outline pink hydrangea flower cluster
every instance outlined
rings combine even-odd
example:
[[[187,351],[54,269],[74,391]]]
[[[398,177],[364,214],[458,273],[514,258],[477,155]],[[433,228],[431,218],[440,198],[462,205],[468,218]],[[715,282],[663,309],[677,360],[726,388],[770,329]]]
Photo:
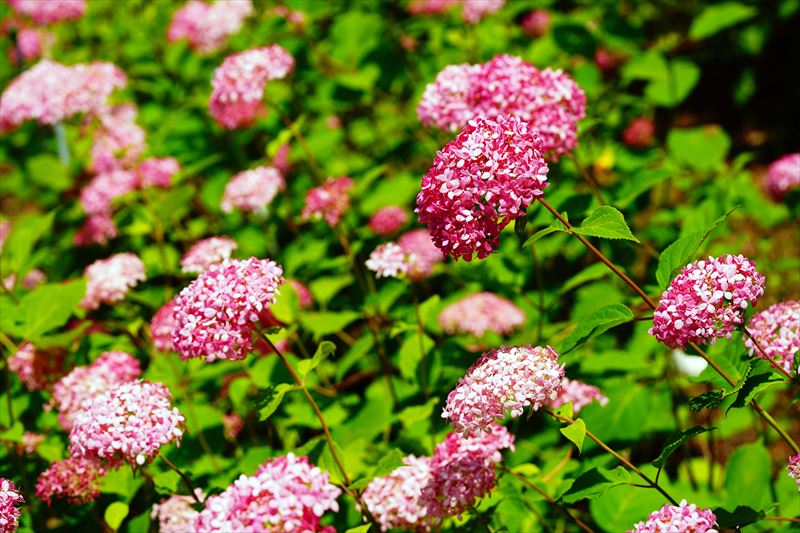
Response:
[[[597,387],[575,380],[564,378],[561,383],[561,387],[555,400],[546,402],[550,407],[557,408],[571,402],[573,410],[573,414],[577,414],[582,408],[596,400],[602,406],[607,405],[609,400]]]
[[[167,38],[171,43],[186,38],[190,47],[202,53],[210,53],[224,47],[229,37],[240,30],[246,18],[254,12],[251,0],[227,0],[210,3],[197,0],[191,0],[174,13],[168,31]]]
[[[370,255],[365,264],[368,269],[375,272],[377,277],[399,277],[406,276],[412,281],[419,281],[431,276],[436,265],[443,261],[444,257],[440,250],[434,245],[427,230],[423,229],[417,229],[405,233],[397,242],[393,241],[379,245]]]
[[[441,417],[450,419],[456,431],[468,436],[488,430],[495,419],[503,419],[507,414],[513,418],[521,415],[529,405],[535,410],[556,398],[564,375],[564,368],[558,364],[559,354],[551,347],[542,348],[527,345],[512,347],[502,347],[483,354],[470,368],[448,397]]]
[[[465,23],[475,25],[487,15],[499,11],[505,4],[505,0],[462,0],[462,17]]]
[[[112,304],[123,300],[130,289],[146,279],[144,265],[140,258],[132,253],[120,253],[103,260],[96,261],[87,267],[84,272],[87,282],[86,294],[80,305],[89,310],[96,309],[103,303]]]
[[[199,274],[204,272],[213,266],[221,263],[230,258],[232,254],[238,247],[237,243],[229,237],[224,236],[222,237],[213,237],[201,240],[192,245],[180,261],[181,268],[184,273],[195,273]]]
[[[29,431],[24,431],[22,438],[22,442],[19,448],[22,453],[29,455],[35,453],[38,448],[46,438],[44,434],[40,434]]]
[[[180,170],[180,163],[174,158],[169,157],[159,158],[153,157],[144,160],[139,164],[136,171],[139,179],[139,187],[144,188],[150,187],[169,188],[172,183],[172,179]]]
[[[460,64],[447,66],[438,74],[434,83],[427,85],[417,109],[418,118],[425,126],[433,126],[444,131],[455,131],[463,127],[469,120],[475,116],[475,100],[471,95],[482,70],[482,65]]]
[[[252,49],[229,56],[215,71],[212,83],[213,90],[209,102],[209,111],[218,124],[228,129],[234,129],[247,126],[264,113],[265,109],[262,102],[264,89],[267,81],[286,77],[294,66],[294,59],[286,50],[276,44],[272,46]]]
[[[20,15],[28,15],[36,24],[48,24],[68,20],[72,20],[80,18],[84,15],[87,5],[86,0],[8,0],[9,5]]]
[[[431,478],[430,468],[431,458],[409,455],[403,459],[404,466],[398,468],[386,476],[373,479],[363,492],[362,499],[365,504],[380,526],[382,532],[394,528],[416,531],[429,529],[431,525],[437,524],[440,520],[430,515],[425,501],[422,497],[423,490]]]
[[[195,525],[199,512],[193,509],[191,505],[195,503],[194,497],[183,495],[173,495],[157,504],[154,504],[150,515],[153,520],[158,520],[159,526],[159,533],[185,533],[195,531]],[[195,489],[195,493],[202,502],[205,497],[201,489]]]
[[[800,301],[790,301],[773,304],[767,309],[753,316],[748,324],[748,330],[768,356],[780,365],[789,373],[793,372],[795,356],[800,349]],[[745,336],[744,342],[751,355],[763,356],[751,339]]]
[[[80,202],[85,212],[90,216],[105,216],[110,217],[113,210],[112,205],[113,200],[136,189],[138,185],[138,180],[135,173],[120,169],[97,175],[80,192]]]
[[[536,9],[525,14],[521,20],[521,26],[524,33],[531,38],[536,38],[541,37],[548,32],[552,23],[552,16],[549,11],[542,9]]]
[[[413,15],[425,15],[442,13],[454,7],[459,4],[460,0],[412,0],[408,6],[408,12]]]
[[[499,234],[508,223],[525,214],[525,210],[535,199],[543,197],[547,178],[548,167],[543,158],[539,137],[528,123],[512,116],[501,116],[496,119],[472,119],[458,136],[436,155],[433,165],[422,181],[421,190],[417,197],[417,212],[421,223],[428,225],[433,241],[445,254],[470,261],[475,253],[483,260],[499,243]]]
[[[234,175],[226,186],[221,205],[223,211],[229,213],[236,207],[241,210],[250,212],[265,211],[280,191],[284,190],[286,186],[283,176],[276,168],[269,166],[260,166]]]
[[[665,505],[660,509],[651,513],[646,521],[637,523],[629,533],[657,533],[672,532],[699,533],[711,533],[716,532],[716,518],[712,511],[707,509],[700,509],[694,504],[689,505],[684,498],[679,506]]]
[[[310,464],[307,457],[297,457],[291,454],[273,459],[260,466],[253,476],[242,475],[221,494],[209,497],[205,503],[205,508],[198,517],[195,530],[201,532],[224,531],[248,531],[293,533],[322,531],[320,520],[327,510],[338,511],[338,500],[341,490],[329,482],[327,473]]]
[[[777,202],[781,202],[786,194],[792,189],[800,187],[800,153],[793,153],[782,157],[770,165],[764,180],[764,185],[768,194]]]
[[[88,366],[77,367],[57,382],[53,387],[52,402],[59,411],[59,422],[66,431],[71,430],[76,414],[82,409],[84,402],[116,385],[134,380],[142,373],[139,361],[128,353],[118,351],[104,352],[100,357]]]
[[[389,242],[377,246],[370,255],[365,264],[368,269],[376,273],[376,277],[391,277],[396,278],[407,273],[410,267],[409,256],[396,242]]]
[[[172,334],[177,324],[174,311],[175,299],[173,298],[164,304],[153,316],[150,323],[150,330],[153,345],[159,350],[166,351],[173,351]]]
[[[106,106],[93,113],[97,120],[96,128],[94,132],[91,150],[91,169],[93,173],[100,174],[114,171],[131,165],[145,148],[146,133],[136,122],[138,111],[134,104],[121,104],[114,106]]]
[[[47,351],[37,350],[32,343],[25,341],[19,348],[8,360],[9,369],[16,374],[29,391],[47,389],[61,378],[66,373],[66,360],[61,352],[52,350]]]
[[[284,281],[282,268],[272,260],[251,258],[244,260],[230,260],[212,267],[181,291],[175,302],[175,317],[177,323],[172,336],[173,345],[183,359],[202,357],[209,363],[217,359],[243,359],[253,347],[252,336],[263,314],[275,302],[279,287]]]
[[[88,246],[94,244],[99,244],[103,245],[118,235],[118,230],[110,212],[100,212],[100,213],[89,215],[84,222],[83,226],[76,232],[74,241],[77,246]]]
[[[125,75],[113,64],[100,62],[67,66],[48,60],[43,60],[21,74],[8,85],[0,98],[0,132],[10,131],[28,120],[35,120],[42,124],[51,125],[75,114],[93,111],[104,106],[108,97],[115,89],[124,87],[127,82]]]
[[[765,278],[757,271],[754,263],[742,255],[724,255],[717,258],[712,257],[690,263],[673,279],[668,288],[663,294],[658,307],[654,312],[653,327],[648,331],[659,341],[672,348],[682,348],[691,342],[701,344],[714,343],[718,337],[730,338],[733,332],[743,321],[744,310],[755,304],[764,293]]]
[[[398,206],[386,206],[375,212],[370,218],[368,224],[369,228],[376,234],[380,236],[389,236],[399,231],[409,220],[409,212],[405,208]]]
[[[788,476],[796,480],[798,486],[798,490],[800,493],[800,453],[797,454],[789,458],[787,468]]]
[[[349,191],[353,188],[354,182],[348,177],[341,177],[337,178],[329,178],[320,186],[309,190],[305,198],[305,204],[300,217],[303,221],[323,219],[331,227],[337,225],[350,205]]]
[[[438,316],[438,322],[447,334],[467,333],[476,337],[481,337],[487,332],[492,332],[502,335],[509,334],[524,324],[526,320],[525,313],[511,301],[489,292],[481,292],[463,298],[444,308]]]
[[[73,456],[66,459],[54,462],[43,472],[39,475],[36,485],[36,496],[51,505],[53,499],[65,500],[71,504],[85,504],[94,501],[100,493],[99,489],[102,477],[106,476],[106,471],[98,460],[92,457]]]
[[[622,133],[622,140],[625,145],[631,148],[647,148],[653,145],[655,141],[655,125],[652,120],[644,117],[637,117],[631,121]]]
[[[17,530],[20,516],[20,511],[18,506],[22,505],[25,501],[23,497],[12,481],[5,478],[0,477],[0,533],[12,533]]]
[[[133,466],[142,465],[152,459],[163,445],[179,441],[183,434],[184,417],[171,404],[172,395],[164,384],[138,380],[120,384],[90,398],[76,415],[70,433],[70,453],[77,456],[99,457],[106,465],[117,466],[123,462]]]

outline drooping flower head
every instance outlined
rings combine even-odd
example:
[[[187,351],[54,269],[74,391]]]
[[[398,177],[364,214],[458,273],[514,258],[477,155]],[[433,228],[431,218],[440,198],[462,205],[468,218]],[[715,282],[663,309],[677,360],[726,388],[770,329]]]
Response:
[[[223,211],[229,213],[235,207],[241,210],[250,212],[263,211],[272,203],[278,192],[284,189],[286,185],[283,176],[275,167],[261,166],[237,174],[231,178],[225,189],[221,206]]]
[[[192,506],[195,502],[193,497],[185,495],[173,495],[159,503],[154,504],[150,515],[152,520],[158,520],[160,533],[185,533],[195,531],[195,525],[199,512],[193,509]],[[205,497],[201,489],[195,489],[195,493],[202,502]]]
[[[544,9],[536,9],[524,14],[520,22],[524,33],[531,38],[537,38],[546,34],[549,30],[552,23],[552,16],[548,10]]]
[[[371,230],[376,234],[380,236],[388,236],[393,234],[400,230],[408,221],[409,217],[409,212],[405,208],[398,206],[386,206],[375,212],[371,217],[368,223]]]
[[[685,347],[690,341],[700,344],[713,343],[720,337],[730,338],[733,332],[743,321],[744,313],[748,306],[755,305],[764,292],[765,278],[757,271],[754,263],[742,255],[724,255],[717,258],[710,257],[706,260],[699,260],[689,264],[673,279],[654,313],[653,327],[648,332],[670,348]]]
[[[229,37],[240,30],[246,18],[254,12],[251,0],[227,0],[210,3],[197,0],[191,0],[174,13],[168,31],[167,37],[171,43],[186,38],[190,47],[202,53],[210,53],[224,47]]]
[[[85,504],[94,501],[100,493],[101,480],[107,473],[100,462],[94,458],[90,457],[70,456],[69,458],[53,462],[48,469],[40,474],[36,484],[36,496],[51,505],[53,499],[64,500],[71,504]]]
[[[112,304],[123,300],[130,289],[146,279],[143,262],[134,253],[120,253],[103,260],[96,261],[87,267],[84,272],[87,282],[86,294],[80,305],[87,309],[96,309],[103,303]]]
[[[608,403],[608,399],[597,387],[575,380],[564,378],[561,383],[561,386],[556,399],[546,403],[553,408],[557,408],[571,402],[573,407],[573,414],[576,414],[584,407],[595,401],[604,406]]]
[[[150,323],[150,331],[153,344],[158,350],[167,351],[173,351],[172,334],[177,324],[174,311],[175,299],[173,298],[164,304],[153,316]]]
[[[122,104],[114,106],[104,106],[96,111],[94,115],[97,120],[96,128],[93,135],[93,143],[91,149],[91,169],[93,173],[99,174],[106,173],[130,167],[146,147],[146,133],[136,122],[138,111],[135,105],[129,104]]]
[[[527,123],[510,116],[501,116],[496,119],[472,119],[454,141],[438,152],[431,168],[422,181],[422,188],[417,197],[417,211],[420,223],[427,224],[434,243],[446,254],[469,261],[476,252],[482,260],[499,244],[499,234],[506,225],[517,217],[524,216],[527,208],[535,199],[543,197],[548,168],[543,158],[539,138]]]
[[[238,245],[233,239],[224,236],[222,237],[213,237],[201,240],[192,245],[192,246],[183,257],[180,262],[181,268],[184,273],[195,273],[199,274],[207,270],[213,266],[221,263],[230,258],[233,252],[237,249]]]
[[[67,364],[62,352],[55,350],[37,350],[32,343],[25,341],[19,348],[8,360],[9,369],[16,374],[29,391],[48,389],[66,373]]]
[[[139,180],[139,184],[140,188],[155,187],[167,189],[172,185],[172,179],[180,170],[180,163],[174,158],[169,157],[161,158],[152,157],[144,160],[140,163],[137,169],[137,173]]]
[[[442,521],[439,517],[430,515],[425,501],[422,496],[425,487],[431,479],[430,464],[432,458],[409,455],[403,459],[404,466],[399,467],[386,476],[374,478],[367,487],[362,496],[363,501],[380,526],[382,532],[395,528],[415,531],[426,530]]]
[[[787,301],[772,305],[767,309],[753,316],[749,323],[748,329],[766,354],[791,374],[794,367],[795,357],[800,348],[800,301]],[[751,356],[763,357],[760,351],[749,337],[745,337],[744,342]]]
[[[22,505],[25,501],[21,494],[12,481],[5,478],[0,477],[0,533],[12,533],[16,531],[19,523],[20,513],[18,506]]]
[[[9,5],[20,15],[27,15],[37,24],[48,24],[68,20],[72,20],[80,18],[84,15],[87,5],[85,0],[8,0]]]
[[[649,118],[641,117],[637,117],[631,121],[622,133],[622,140],[625,145],[631,148],[646,148],[652,146],[655,141],[655,124]]]
[[[790,457],[788,463],[787,468],[788,476],[796,480],[798,486],[798,490],[800,493],[800,453]]]
[[[197,532],[230,531],[279,532],[293,533],[322,531],[320,520],[327,510],[338,511],[337,499],[342,491],[328,481],[328,474],[309,463],[307,457],[297,457],[290,453],[288,455],[275,458],[260,466],[253,476],[241,475],[233,484],[220,494],[207,498],[205,508],[198,517],[195,527]]]
[[[505,4],[505,0],[461,0],[462,4],[462,17],[465,23],[473,25],[476,24],[486,15],[499,11]]]
[[[112,212],[112,200],[133,191],[138,187],[138,177],[132,172],[120,169],[97,175],[81,190],[80,197],[81,205],[86,213],[91,216],[102,215],[110,216]]]
[[[337,178],[328,178],[321,186],[313,188],[306,193],[305,204],[300,217],[303,221],[323,219],[331,227],[336,226],[350,205],[349,191],[354,185],[352,180],[348,177],[341,177]]]
[[[564,375],[564,368],[558,364],[559,354],[551,347],[542,347],[525,346],[503,347],[484,353],[470,368],[448,397],[441,417],[450,419],[456,431],[468,436],[488,430],[495,419],[502,419],[507,415],[513,418],[521,415],[526,407],[531,406],[534,410],[557,397],[560,385]]]
[[[201,357],[211,362],[217,359],[243,359],[253,347],[252,336],[263,313],[274,303],[279,287],[284,281],[282,268],[272,260],[251,258],[244,260],[230,260],[212,267],[181,291],[175,302],[175,315],[177,323],[172,338],[174,347],[183,359]]]
[[[637,523],[629,533],[660,533],[669,532],[696,533],[716,532],[716,517],[710,509],[700,509],[694,504],[689,505],[684,498],[679,506],[665,505],[660,509],[651,513],[646,521]]]
[[[800,187],[800,153],[794,153],[782,157],[770,165],[764,180],[764,185],[768,194],[777,202],[781,202],[786,194],[791,190]]]
[[[228,129],[234,129],[247,126],[264,113],[265,109],[262,102],[264,89],[267,81],[285,77],[294,68],[294,59],[286,50],[276,44],[268,47],[257,48],[231,55],[215,71],[212,83],[213,89],[209,103],[209,111],[218,124]]]
[[[438,320],[445,332],[449,334],[467,333],[480,338],[487,332],[492,332],[502,335],[509,334],[524,324],[526,320],[524,312],[511,301],[489,292],[481,292],[463,298],[445,307],[439,315]]]

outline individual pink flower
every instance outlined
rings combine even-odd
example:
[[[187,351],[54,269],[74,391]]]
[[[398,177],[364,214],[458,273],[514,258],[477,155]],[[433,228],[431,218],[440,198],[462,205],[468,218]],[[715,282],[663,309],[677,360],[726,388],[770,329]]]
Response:
[[[653,326],[649,331],[657,340],[672,348],[684,348],[690,341],[698,344],[715,343],[719,337],[730,338],[732,334],[743,322],[745,310],[750,306],[754,306],[764,293],[765,278],[757,271],[754,263],[742,255],[724,255],[717,258],[712,257],[690,263],[674,278],[662,296],[659,306],[654,312]]]
[[[233,252],[237,249],[238,245],[233,239],[224,236],[222,237],[213,237],[201,240],[192,245],[180,261],[181,268],[184,273],[195,273],[199,274],[207,270],[213,266],[221,263],[230,258]]]
[[[144,265],[142,261],[134,253],[120,253],[103,260],[95,261],[84,270],[84,275],[87,281],[86,293],[81,303],[82,307],[89,310],[96,309],[103,303],[113,304],[123,300],[130,289],[146,279]]]
[[[543,158],[539,138],[529,125],[516,117],[501,116],[496,119],[472,119],[455,139],[438,152],[431,168],[422,181],[422,188],[417,197],[417,212],[421,223],[428,225],[433,242],[445,254],[470,261],[475,253],[483,260],[499,243],[499,234],[508,223],[525,214],[527,208],[535,199],[543,197],[547,181],[548,167]]]
[[[380,245],[371,253],[365,264],[367,269],[376,273],[376,278],[387,277],[391,277],[396,278],[407,273],[410,266],[407,253],[397,244],[393,242],[389,242]]]
[[[238,435],[244,427],[245,421],[235,412],[230,412],[232,413],[225,414],[222,419],[224,434],[227,439],[231,441],[235,441]]]
[[[113,219],[109,211],[102,211],[97,213],[89,215],[85,220],[83,225],[75,234],[74,241],[77,246],[89,246],[95,244],[105,245],[109,240],[117,237],[118,231]]]
[[[781,202],[786,194],[791,190],[800,187],[800,153],[793,153],[782,157],[770,165],[766,174],[764,181],[764,185],[768,193],[773,200],[777,202]]]
[[[8,0],[9,5],[20,15],[28,15],[36,24],[48,24],[68,20],[72,20],[80,18],[84,15],[87,5],[86,0]]]
[[[348,177],[340,177],[338,178],[329,178],[320,186],[312,189],[306,194],[305,205],[300,216],[303,221],[324,219],[328,225],[332,227],[338,224],[344,214],[348,209],[350,205],[349,191],[354,185],[352,180]]]
[[[594,62],[598,69],[605,74],[609,74],[625,62],[625,55],[600,47],[598,47],[594,56]]]
[[[523,311],[511,301],[488,292],[480,292],[461,299],[445,307],[438,317],[439,323],[447,334],[467,333],[479,338],[489,331],[502,335],[508,335],[525,323],[526,317]]]
[[[175,302],[175,315],[177,323],[172,338],[175,349],[183,359],[202,357],[209,363],[217,359],[243,359],[253,347],[252,337],[264,312],[275,302],[279,287],[284,281],[282,268],[271,260],[251,258],[244,260],[230,260],[212,267],[202,274],[179,294]]]
[[[108,173],[130,167],[145,148],[146,133],[136,122],[138,111],[135,105],[129,104],[123,104],[114,106],[105,106],[96,112],[97,124],[93,136],[93,142],[90,153],[91,159],[91,171],[96,174]]]
[[[138,185],[138,179],[134,173],[126,170],[113,170],[113,171],[95,176],[81,191],[80,196],[81,205],[88,215],[105,215],[109,217],[112,210],[112,200],[135,190]]]
[[[62,353],[56,350],[37,350],[32,343],[25,341],[19,348],[8,360],[9,369],[16,374],[29,391],[48,389],[65,374],[67,370],[65,358]]]
[[[196,502],[192,496],[180,495],[173,495],[168,498],[161,501],[160,503],[154,504],[150,515],[152,520],[158,520],[159,526],[159,533],[188,533],[195,530],[195,525],[199,512],[191,507]],[[205,497],[201,489],[195,489],[196,496],[202,501]]]
[[[20,511],[18,506],[22,505],[25,501],[21,494],[12,481],[5,478],[0,477],[0,533],[12,533],[17,530],[20,516]]]
[[[549,11],[542,9],[535,9],[535,10],[528,12],[522,17],[521,22],[522,29],[525,34],[532,38],[539,38],[546,34],[549,30],[552,23],[552,16]]]
[[[376,234],[380,236],[388,236],[396,233],[409,221],[409,213],[407,209],[399,206],[386,206],[375,212],[371,217],[368,223],[371,230]]]
[[[785,369],[789,374],[793,373],[795,356],[800,349],[800,301],[791,300],[775,304],[753,316],[748,324],[748,330],[768,356]],[[761,352],[749,337],[745,337],[744,342],[751,356],[763,357]]]
[[[404,466],[398,467],[387,476],[374,478],[366,488],[362,496],[363,501],[380,526],[382,532],[395,528],[414,531],[427,530],[441,522],[441,518],[430,515],[425,501],[422,497],[423,491],[430,480],[430,466],[431,458],[409,455],[403,459]]]
[[[412,15],[419,15],[424,14],[426,15],[442,13],[450,9],[459,4],[460,0],[413,0],[409,3],[408,12]]]
[[[175,299],[171,299],[160,308],[153,316],[150,323],[150,330],[153,344],[158,350],[167,351],[174,351],[172,340],[172,333],[177,324],[174,312]]]
[[[272,46],[252,49],[232,55],[226,58],[221,66],[216,69],[212,83],[213,89],[209,103],[209,111],[218,124],[228,129],[235,129],[249,125],[257,118],[266,112],[262,102],[264,89],[267,81],[285,77],[294,68],[294,59],[286,50],[276,44]]]
[[[597,387],[575,380],[564,378],[561,383],[561,387],[555,400],[546,402],[550,407],[557,408],[568,403],[572,403],[573,414],[577,414],[582,408],[596,400],[602,406],[606,406],[609,400]]]
[[[485,16],[499,11],[505,4],[505,0],[461,0],[462,4],[462,17],[465,22],[472,25],[477,24]]]
[[[285,189],[286,184],[282,175],[275,167],[261,166],[241,172],[232,177],[226,186],[223,197],[221,207],[224,212],[230,213],[235,207],[243,211],[256,212],[263,212],[273,201],[279,192]]]
[[[170,42],[186,39],[190,47],[202,53],[210,53],[224,47],[229,37],[240,30],[246,18],[254,12],[251,0],[221,0],[211,3],[195,0],[191,0],[174,13],[168,31],[167,37]]]
[[[700,509],[694,504],[689,505],[684,498],[678,507],[666,504],[660,509],[651,513],[646,522],[639,522],[627,533],[663,533],[670,532],[693,533],[716,533],[716,517],[710,509]]]
[[[275,168],[284,176],[288,175],[292,168],[292,164],[290,158],[290,146],[288,142],[279,147],[271,161],[271,166]]]
[[[328,530],[320,525],[321,517],[329,510],[338,511],[338,498],[342,491],[329,482],[327,473],[310,464],[307,457],[297,457],[290,453],[288,455],[275,458],[260,466],[253,476],[241,475],[233,484],[220,494],[208,498],[205,502],[205,508],[199,515],[195,525],[195,532],[233,531],[302,533]]]
[[[655,126],[652,120],[644,117],[637,117],[629,123],[622,135],[622,140],[625,145],[631,148],[646,148],[654,145]]]
[[[787,468],[788,476],[796,480],[798,486],[798,490],[800,493],[800,453],[797,454],[789,458]]]
[[[138,166],[136,171],[139,179],[139,184],[140,188],[155,187],[167,189],[171,186],[173,177],[180,171],[180,163],[174,158],[169,157],[161,158],[152,157],[142,161]]]
[[[551,347],[542,348],[526,345],[514,347],[504,347],[492,350],[482,355],[470,368],[448,397],[441,417],[450,419],[456,431],[468,435],[488,431],[495,419],[502,419],[507,415],[512,418],[520,416],[529,405],[535,410],[556,398],[564,375],[564,368],[558,364],[559,354]]]
[[[153,459],[163,445],[179,442],[183,434],[184,416],[171,405],[172,396],[164,384],[138,380],[117,385],[87,400],[76,415],[70,433],[70,453],[77,456],[97,457],[110,466],[116,466],[125,463],[135,466],[144,464]]]
[[[69,458],[52,463],[50,467],[39,475],[36,485],[36,496],[51,505],[53,499],[64,500],[71,504],[86,504],[95,500],[100,493],[100,486],[102,478],[107,474],[105,470],[97,459],[88,457],[70,456]]]

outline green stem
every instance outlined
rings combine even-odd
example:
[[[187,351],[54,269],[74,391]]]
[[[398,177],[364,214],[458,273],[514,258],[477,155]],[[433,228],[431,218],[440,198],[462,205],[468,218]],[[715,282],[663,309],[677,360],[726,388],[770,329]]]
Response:
[[[203,503],[197,495],[195,491],[195,488],[191,481],[186,474],[185,474],[163,455],[159,453],[158,455],[167,465],[170,468],[178,474],[181,478],[189,490],[191,495],[196,502],[197,503],[202,505]]]

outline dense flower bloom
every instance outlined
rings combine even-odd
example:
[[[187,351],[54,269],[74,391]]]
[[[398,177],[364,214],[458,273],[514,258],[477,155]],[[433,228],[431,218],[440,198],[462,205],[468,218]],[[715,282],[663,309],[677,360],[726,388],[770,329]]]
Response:
[[[402,274],[406,274],[410,266],[407,255],[400,246],[393,242],[389,242],[380,245],[371,253],[365,264],[368,269],[375,272],[377,278],[386,277],[398,277]]]
[[[779,364],[789,373],[793,371],[795,356],[800,349],[800,301],[786,301],[774,305],[752,317],[749,323],[748,329],[760,346],[770,358]],[[745,336],[744,342],[751,355],[763,356],[751,339]]]
[[[469,24],[477,24],[484,16],[499,11],[504,5],[506,0],[462,0],[462,17],[465,22]]]
[[[251,0],[227,0],[211,3],[195,0],[191,0],[174,13],[168,31],[167,38],[171,42],[186,38],[191,48],[203,53],[208,53],[222,48],[226,43],[228,37],[236,33],[241,29],[245,18],[253,13],[253,8]]]
[[[143,160],[138,166],[137,171],[139,182],[139,186],[142,188],[152,187],[167,188],[171,187],[172,177],[180,171],[180,163],[174,158],[169,157],[163,158],[157,158],[154,157]]]
[[[0,533],[12,533],[17,530],[20,514],[18,506],[24,503],[24,499],[20,493],[16,488],[13,482],[5,478],[0,478]]]
[[[784,196],[792,189],[800,187],[800,153],[795,153],[784,156],[771,164],[768,169],[764,182],[765,187],[769,195],[777,202],[782,201]]]
[[[482,69],[482,65],[459,64],[446,66],[437,76],[435,82],[427,85],[417,109],[418,118],[425,126],[434,126],[445,131],[454,131],[460,128],[470,120],[475,114],[470,96]]]
[[[284,189],[286,185],[283,176],[275,167],[261,166],[234,175],[226,186],[221,205],[223,211],[229,213],[235,207],[244,211],[263,211],[272,203],[278,192]]]
[[[648,331],[661,342],[672,348],[684,347],[691,342],[701,344],[714,343],[718,337],[730,338],[733,332],[743,321],[744,312],[747,307],[755,304],[764,292],[765,278],[757,271],[753,262],[741,255],[724,255],[717,258],[696,261],[688,265],[676,276],[663,294],[659,305],[654,314],[653,327]]]
[[[136,122],[138,111],[135,105],[129,104],[123,104],[115,106],[104,107],[96,112],[97,120],[97,128],[94,132],[93,144],[91,148],[91,171],[97,174],[107,173],[119,169],[130,166],[145,148],[146,133]]]
[[[338,178],[328,178],[321,186],[310,189],[306,195],[305,202],[301,215],[302,221],[324,219],[329,226],[333,227],[339,222],[350,205],[349,191],[354,185],[352,180],[348,177],[340,177]]]
[[[386,476],[374,478],[366,488],[362,496],[363,501],[380,526],[382,532],[394,528],[417,531],[422,529],[427,530],[432,525],[439,523],[440,518],[429,515],[426,503],[422,496],[423,490],[430,479],[430,466],[431,458],[409,455],[403,459],[405,466],[399,467]]]
[[[338,511],[337,499],[342,491],[328,481],[328,474],[309,463],[307,457],[297,457],[291,454],[273,459],[260,466],[253,476],[242,475],[221,494],[209,497],[205,503],[205,508],[198,517],[195,528],[200,532],[223,531],[279,532],[294,533],[322,531],[320,521],[326,510]]]
[[[564,378],[561,383],[561,386],[556,399],[546,403],[552,407],[557,408],[571,402],[573,409],[573,414],[576,414],[584,407],[595,401],[604,406],[608,403],[608,399],[597,387],[575,380]]]
[[[81,204],[85,212],[90,215],[110,214],[112,210],[112,200],[137,189],[138,180],[135,174],[126,170],[114,170],[107,173],[97,175],[81,190],[80,197]]]
[[[380,209],[372,215],[368,223],[371,230],[376,234],[380,236],[386,236],[394,234],[402,228],[409,220],[409,213],[405,208],[398,206],[388,206]]]
[[[180,292],[175,303],[175,315],[177,323],[172,338],[175,349],[183,359],[202,357],[211,362],[217,359],[243,359],[252,348],[252,336],[262,315],[275,301],[279,286],[284,282],[282,268],[271,260],[250,258],[245,260],[230,260],[212,267]]]
[[[216,69],[212,83],[213,89],[209,103],[209,110],[214,119],[222,126],[228,129],[234,129],[248,125],[265,112],[262,102],[264,89],[267,81],[284,77],[294,68],[294,59],[286,50],[276,44],[272,46],[252,49],[232,55],[226,58],[221,66]]]
[[[36,496],[49,504],[55,499],[65,500],[71,504],[84,504],[92,502],[100,493],[99,487],[102,477],[106,475],[106,471],[95,458],[77,456],[73,455],[66,459],[54,462],[49,468],[40,474],[36,484]]]
[[[77,412],[81,410],[84,402],[116,385],[134,380],[141,374],[140,362],[131,355],[124,352],[113,351],[103,353],[100,357],[88,366],[77,367],[57,382],[53,387],[52,404],[56,406],[59,412],[58,418],[63,428],[67,431],[71,429]]]
[[[800,453],[790,457],[788,463],[786,470],[787,470],[789,477],[793,478],[796,480],[798,487],[798,491],[800,491]]]
[[[125,87],[126,76],[113,64],[100,62],[67,66],[48,60],[43,60],[21,74],[8,85],[0,98],[0,131],[9,131],[28,120],[35,120],[42,124],[54,124],[74,114],[93,111],[103,107],[109,95],[117,88]]]
[[[154,504],[150,515],[153,520],[157,519],[159,523],[159,533],[189,533],[195,530],[195,523],[199,513],[191,507],[196,502],[192,496],[180,495],[173,495],[157,504]],[[202,502],[204,496],[202,490],[195,488],[195,493]]]
[[[551,347],[542,348],[527,345],[514,347],[502,347],[483,354],[470,368],[448,397],[441,417],[450,419],[456,431],[468,435],[488,430],[495,419],[503,419],[508,412],[510,417],[520,416],[529,405],[535,410],[544,404],[557,398],[560,385],[564,375],[564,368],[558,364],[559,354]]]
[[[232,253],[237,249],[238,245],[234,240],[228,237],[212,237],[196,242],[183,257],[180,262],[182,271],[186,273],[202,273],[209,269],[210,267],[223,262],[231,257]]]
[[[481,338],[488,330],[504,336],[510,333],[524,324],[526,319],[524,312],[510,300],[498,296],[489,292],[481,292],[461,299],[443,309],[438,318],[439,323],[448,334],[467,333]]]
[[[57,351],[46,351],[38,350],[29,342],[24,342],[14,354],[8,360],[9,369],[16,374],[29,391],[39,390],[48,388],[61,378],[66,372],[66,364],[63,354]]]
[[[175,299],[171,299],[160,308],[154,315],[151,320],[150,325],[151,336],[153,344],[158,350],[167,351],[173,351],[172,334],[177,324],[174,312]]]
[[[422,181],[422,188],[417,197],[417,211],[420,222],[428,225],[433,242],[446,254],[469,261],[477,251],[478,258],[485,258],[499,243],[499,234],[510,221],[525,214],[527,207],[537,198],[543,198],[548,168],[542,156],[541,144],[537,135],[528,124],[514,117],[500,116],[497,120],[483,119],[471,120],[458,136],[436,155],[433,165]]]
[[[715,533],[716,518],[712,511],[707,509],[699,509],[693,504],[689,505],[684,498],[679,506],[665,505],[660,509],[651,513],[646,522],[640,522],[628,533],[665,533],[672,532],[693,533]]]
[[[543,36],[549,31],[552,21],[552,17],[549,11],[542,9],[536,9],[523,15],[521,22],[523,32],[528,36],[532,38],[537,38]]]
[[[654,145],[655,125],[652,120],[644,117],[637,117],[631,121],[622,134],[622,140],[625,145],[632,148],[646,148]]]
[[[87,282],[86,294],[80,305],[87,309],[97,309],[102,303],[113,304],[124,299],[128,291],[146,278],[143,262],[133,253],[120,253],[103,260],[96,261],[87,267],[84,272]]]
[[[20,14],[30,16],[33,21],[38,24],[48,24],[61,21],[77,19],[83,16],[87,7],[86,0],[8,0],[8,2],[15,11]]]
[[[74,241],[77,246],[88,246],[94,244],[104,245],[111,239],[117,237],[118,231],[110,212],[104,211],[91,215],[86,218],[82,227],[75,234]]]
[[[142,465],[157,454],[161,446],[180,440],[183,434],[183,417],[177,409],[171,406],[171,394],[164,384],[137,380],[117,385],[87,400],[75,417],[70,434],[70,453],[79,456],[98,457],[110,465],[117,466],[123,462],[132,465]]]

